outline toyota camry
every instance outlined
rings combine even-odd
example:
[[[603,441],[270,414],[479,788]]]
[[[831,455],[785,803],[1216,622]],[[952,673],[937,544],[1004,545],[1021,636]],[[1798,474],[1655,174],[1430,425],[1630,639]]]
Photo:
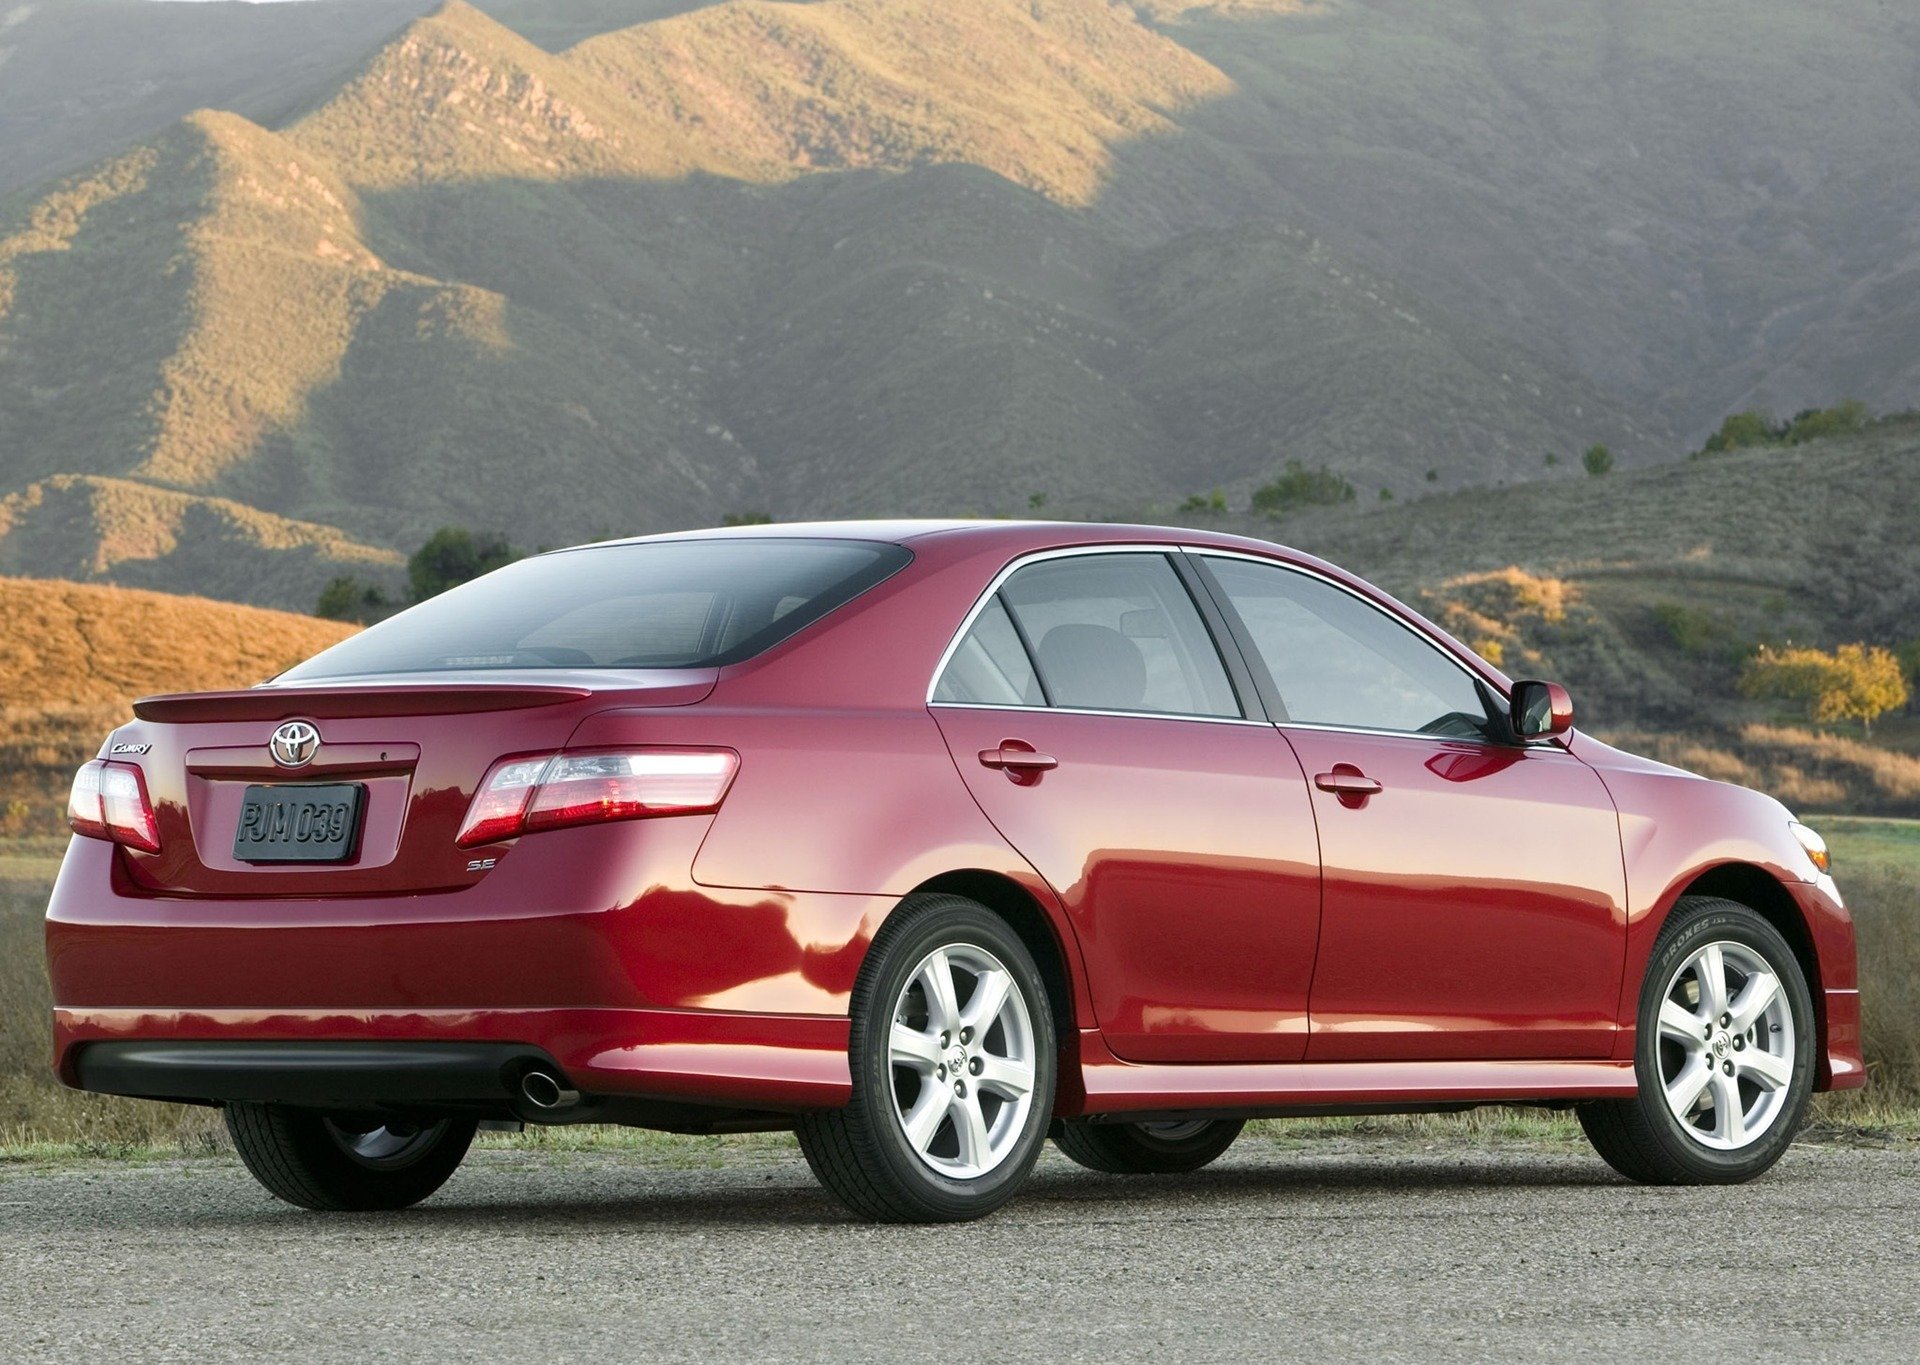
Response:
[[[1399,602],[1331,564],[1257,540],[1140,526],[919,522],[770,526],[650,537],[536,555],[412,607],[252,689],[144,698],[72,784],[70,845],[47,914],[58,1076],[82,1090],[220,1107],[244,1163],[273,1195],[313,1210],[397,1209],[429,1196],[456,1170],[480,1124],[614,1123],[693,1133],[791,1128],[818,1179],[862,1217],[920,1222],[976,1218],[1016,1194],[1049,1137],[1074,1162],[1115,1175],[1196,1170],[1224,1152],[1250,1117],[1532,1105],[1572,1110],[1607,1163],[1637,1182],[1736,1182],[1769,1169],[1791,1141],[1813,1091],[1862,1085],[1853,932],[1820,837],[1770,797],[1629,755],[1580,731],[1561,686],[1509,678]]]

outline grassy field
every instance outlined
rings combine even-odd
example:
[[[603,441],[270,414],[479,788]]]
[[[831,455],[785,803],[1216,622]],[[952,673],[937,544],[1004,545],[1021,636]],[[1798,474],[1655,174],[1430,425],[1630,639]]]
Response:
[[[225,1150],[227,1139],[216,1111],[83,1095],[58,1087],[49,1073],[48,997],[41,952],[41,919],[57,856],[57,842],[44,839],[9,845],[0,854],[0,1161],[36,1163],[74,1158],[203,1155]],[[1920,822],[1828,817],[1819,821],[1834,846],[1839,874],[1859,927],[1871,1086],[1869,1091],[1821,1098],[1812,1134],[1833,1139],[1920,1135]],[[1466,1115],[1269,1121],[1255,1130],[1281,1145],[1336,1137],[1469,1143],[1490,1140],[1571,1141],[1579,1134],[1569,1115],[1489,1107]],[[733,1147],[786,1143],[783,1135],[698,1139],[588,1127],[531,1130],[518,1136],[489,1135],[489,1144],[557,1151],[615,1146],[670,1164],[701,1165],[721,1161]]]

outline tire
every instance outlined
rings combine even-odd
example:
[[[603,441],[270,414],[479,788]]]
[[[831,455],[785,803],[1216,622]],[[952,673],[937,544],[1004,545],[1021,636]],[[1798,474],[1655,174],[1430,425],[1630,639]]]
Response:
[[[1808,984],[1790,945],[1770,923],[1745,905],[1719,898],[1682,897],[1655,943],[1642,990],[1637,1021],[1636,1096],[1630,1100],[1588,1102],[1576,1107],[1582,1127],[1598,1153],[1621,1175],[1648,1184],[1727,1184],[1748,1181],[1768,1170],[1786,1150],[1803,1121],[1810,1097],[1819,1042]],[[1725,1005],[1716,1012],[1698,1002],[1717,973]],[[1765,993],[1761,972],[1771,974],[1778,988],[1764,1010],[1754,1006]],[[1753,1018],[1746,1030],[1719,1025]],[[1698,1083],[1701,1088],[1691,1103],[1683,1097]]]
[[[1081,1120],[1065,1120],[1056,1127],[1053,1140],[1063,1153],[1083,1167],[1110,1174],[1168,1174],[1194,1172],[1218,1159],[1238,1137],[1245,1123],[1240,1120],[1200,1120],[1159,1123],[1094,1123]]]
[[[226,1124],[239,1156],[255,1179],[280,1200],[315,1211],[397,1211],[422,1201],[441,1187],[463,1160],[477,1127],[474,1120],[449,1119],[419,1128],[368,1126],[367,1122],[281,1105],[232,1102],[225,1107]]]
[[[951,894],[911,896],[885,921],[871,948],[852,993],[849,1056],[853,1097],[846,1108],[803,1115],[796,1126],[801,1149],[820,1183],[857,1215],[883,1222],[951,1222],[980,1218],[1013,1197],[1030,1173],[1049,1128],[1056,1084],[1057,1044],[1044,981],[1028,949],[1008,924],[978,903]],[[976,1033],[993,991],[1006,991]]]

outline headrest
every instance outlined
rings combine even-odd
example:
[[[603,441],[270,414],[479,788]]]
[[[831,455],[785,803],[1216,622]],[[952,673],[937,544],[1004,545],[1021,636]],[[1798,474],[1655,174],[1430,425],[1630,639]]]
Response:
[[[1147,687],[1146,663],[1137,645],[1118,631],[1102,625],[1073,623],[1055,626],[1047,632],[1038,646],[1039,666],[1055,705],[1095,709],[1140,710]]]

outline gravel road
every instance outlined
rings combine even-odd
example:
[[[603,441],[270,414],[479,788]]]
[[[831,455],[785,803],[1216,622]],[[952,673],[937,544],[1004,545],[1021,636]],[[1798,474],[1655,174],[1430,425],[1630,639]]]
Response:
[[[433,1201],[404,1215],[318,1217],[275,1204],[226,1159],[133,1166],[104,1163],[0,1173],[0,1354],[10,1359],[222,1360],[270,1355],[318,1359],[509,1357],[546,1361],[740,1357],[756,1359],[1221,1359],[1265,1355],[1433,1361],[1439,1359],[1920,1359],[1920,1153],[1911,1142],[1875,1149],[1801,1145],[1761,1183],[1734,1189],[1642,1189],[1619,1182],[1591,1155],[1549,1145],[1424,1142],[1393,1147],[1349,1138],[1301,1149],[1248,1138],[1209,1172],[1167,1180],[1085,1174],[1050,1151],[1026,1196],[986,1223],[954,1228],[869,1227],[848,1220],[783,1148],[752,1150],[696,1170],[638,1154],[480,1151]]]

